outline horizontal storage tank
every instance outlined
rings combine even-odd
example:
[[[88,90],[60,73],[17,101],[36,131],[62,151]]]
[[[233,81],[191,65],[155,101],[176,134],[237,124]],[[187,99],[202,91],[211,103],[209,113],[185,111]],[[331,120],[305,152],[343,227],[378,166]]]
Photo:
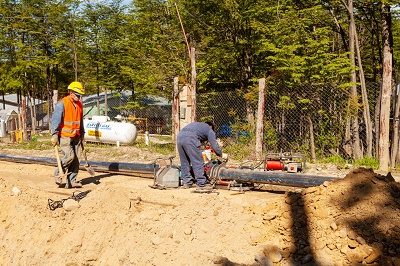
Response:
[[[136,126],[130,123],[123,122],[119,122],[107,121],[109,119],[105,119],[84,119],[85,135],[85,140],[91,142],[96,142],[114,144],[130,144],[136,140],[137,135],[137,131]]]

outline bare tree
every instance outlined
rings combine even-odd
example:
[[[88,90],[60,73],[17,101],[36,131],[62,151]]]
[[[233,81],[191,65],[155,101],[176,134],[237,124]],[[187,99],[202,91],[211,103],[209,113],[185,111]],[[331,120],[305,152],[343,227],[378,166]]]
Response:
[[[348,0],[347,6],[342,0],[348,11],[349,15],[349,50],[350,54],[349,57],[352,68],[350,76],[350,80],[352,85],[350,89],[350,98],[349,105],[352,105],[354,107],[350,107],[350,115],[351,122],[347,124],[351,126],[351,132],[352,137],[352,150],[354,158],[357,159],[362,158],[363,156],[360,143],[359,128],[359,124],[357,112],[358,112],[357,104],[358,100],[358,96],[356,83],[357,81],[355,67],[355,23],[353,13],[353,0]],[[354,113],[351,111],[355,107]]]
[[[382,17],[382,31],[383,53],[382,78],[381,99],[381,109],[379,123],[380,123],[378,155],[380,164],[379,170],[384,171],[388,171],[389,161],[389,128],[390,110],[392,74],[392,54],[390,40],[390,6],[382,3],[381,7]]]

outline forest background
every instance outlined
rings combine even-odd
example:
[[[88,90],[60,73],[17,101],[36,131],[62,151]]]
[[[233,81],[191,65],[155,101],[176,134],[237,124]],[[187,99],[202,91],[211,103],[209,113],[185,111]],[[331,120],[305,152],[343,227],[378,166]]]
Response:
[[[318,142],[329,142],[335,134],[327,121],[334,121],[342,127],[345,143],[339,143],[346,155],[354,159],[378,157],[381,170],[396,166],[399,157],[398,138],[399,109],[396,71],[399,67],[399,51],[400,26],[398,1],[359,1],[353,0],[311,1],[222,0],[208,1],[198,0],[164,1],[160,0],[106,1],[42,1],[32,0],[14,1],[2,0],[0,6],[0,89],[2,94],[17,93],[21,100],[37,98],[51,103],[54,91],[65,92],[68,84],[75,79],[82,82],[87,93],[132,90],[132,98],[125,108],[135,108],[141,105],[138,99],[144,95],[157,95],[173,99],[173,78],[180,76],[185,83],[191,81],[191,47],[196,49],[196,87],[197,93],[235,91],[248,102],[247,119],[252,125],[255,117],[259,78],[265,78],[268,95],[280,95],[279,88],[284,87],[296,93],[291,98],[279,97],[276,106],[284,110],[296,105],[310,113],[304,119],[309,122],[309,154],[314,160]],[[328,107],[335,111],[328,114],[315,107],[328,100],[322,95],[345,94],[347,99]],[[53,105],[47,104],[47,113],[51,114]],[[361,126],[365,139],[360,138]],[[372,112],[370,107],[371,102],[375,104]],[[380,86],[367,86],[371,82]]]

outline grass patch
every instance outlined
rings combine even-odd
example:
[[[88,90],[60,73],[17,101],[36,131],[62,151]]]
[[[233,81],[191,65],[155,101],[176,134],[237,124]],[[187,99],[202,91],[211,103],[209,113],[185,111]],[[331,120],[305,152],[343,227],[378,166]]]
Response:
[[[144,139],[139,139],[135,142],[134,146],[141,149],[148,149],[149,151],[159,153],[165,155],[170,155],[175,153],[175,144],[173,143],[163,143],[149,142],[151,143],[147,146]],[[171,138],[167,139],[170,140],[171,140]]]
[[[346,164],[350,164],[348,163],[350,162],[338,155],[334,155],[318,160],[318,163],[327,164],[332,164],[336,165],[338,169],[347,169]]]
[[[31,139],[31,141],[25,141],[18,143],[17,142],[8,144],[6,148],[13,149],[34,150],[47,150],[52,148],[52,146],[49,137],[49,141],[38,141],[38,137],[36,136],[32,136]]]
[[[379,164],[380,166],[379,160],[377,158],[365,157],[361,159],[359,159],[354,161],[354,165],[358,166],[362,166],[371,168],[376,170],[379,169]]]

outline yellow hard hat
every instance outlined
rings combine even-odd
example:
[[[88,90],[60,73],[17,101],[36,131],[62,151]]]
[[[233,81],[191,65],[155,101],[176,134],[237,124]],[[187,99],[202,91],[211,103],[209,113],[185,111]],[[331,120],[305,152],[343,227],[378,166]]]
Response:
[[[68,86],[68,90],[71,90],[79,94],[84,95],[85,93],[84,89],[81,83],[79,82],[73,81],[75,82],[73,82]]]

